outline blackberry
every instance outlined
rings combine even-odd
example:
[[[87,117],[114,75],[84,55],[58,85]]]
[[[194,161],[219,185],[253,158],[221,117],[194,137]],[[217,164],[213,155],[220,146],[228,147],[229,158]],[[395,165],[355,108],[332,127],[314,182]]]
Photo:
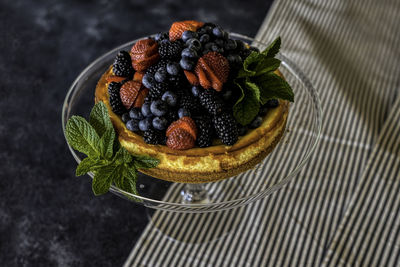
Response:
[[[210,114],[215,115],[216,115],[222,112],[225,108],[224,103],[220,97],[218,96],[214,90],[204,90],[199,93],[199,97],[200,103]]]
[[[235,144],[238,139],[238,130],[237,123],[233,117],[232,114],[224,112],[218,115],[213,118],[214,127],[216,131],[217,135],[225,145],[229,145],[230,146],[234,144]]]
[[[151,128],[144,132],[143,137],[144,141],[148,144],[154,144],[152,145],[162,144],[163,142],[163,132]]]
[[[163,41],[164,40],[169,39],[169,33],[167,32],[159,32],[161,33],[157,33],[154,38],[156,42],[157,41],[159,43]]]
[[[109,99],[110,104],[113,112],[118,115],[121,115],[127,112],[126,108],[124,107],[120,98],[120,93],[121,83],[113,82],[111,82],[108,87]]]
[[[132,63],[130,55],[127,51],[120,51],[114,60],[113,67],[113,73],[117,76],[128,77],[132,77],[134,70],[132,66]]]
[[[172,90],[174,91],[178,88],[181,88],[182,86],[182,82],[183,84],[182,80],[183,80],[181,76],[182,75],[177,75],[175,76],[170,76],[169,79],[169,83]]]
[[[157,98],[161,98],[164,93],[169,89],[168,84],[164,83],[161,83],[155,82],[151,89],[150,88],[149,96],[154,99]]]
[[[169,110],[165,116],[167,119],[169,123],[171,123],[179,119],[177,111],[174,109],[170,110]]]
[[[146,75],[147,73],[152,75],[153,76],[154,76],[158,69],[161,68],[166,68],[167,64],[171,61],[161,59],[161,60],[158,61],[158,62],[151,66],[146,70]]]
[[[196,141],[197,146],[202,147],[200,148],[212,146],[212,144],[214,133],[214,127],[213,127],[211,119],[208,118],[210,117],[202,116],[204,117],[196,118],[195,121],[197,127],[198,133]]]
[[[180,102],[180,106],[181,108],[185,108],[186,110],[190,111],[191,114],[200,114],[202,109],[202,107],[196,98],[192,95],[188,94],[185,94],[181,97]]]
[[[163,42],[159,44],[158,50],[159,54],[162,59],[172,59],[170,60],[178,59],[180,58],[181,52],[183,48],[182,44],[179,42]]]

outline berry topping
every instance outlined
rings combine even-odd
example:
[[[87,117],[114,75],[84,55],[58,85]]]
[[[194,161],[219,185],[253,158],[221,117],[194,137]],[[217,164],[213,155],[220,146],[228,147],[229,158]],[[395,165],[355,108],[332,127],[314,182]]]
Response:
[[[137,97],[142,85],[140,82],[136,82],[136,81],[131,80],[124,83],[121,87],[120,92],[120,96],[122,103],[126,109],[130,109],[132,106]]]
[[[192,95],[188,93],[187,93],[183,95],[180,100],[180,107],[184,108],[189,111],[193,114],[197,114],[201,113],[202,109],[202,107],[200,103],[197,98],[196,98]]]
[[[161,33],[157,33],[154,38],[156,40],[154,41],[161,42],[162,40],[169,39],[169,37],[168,32],[159,32]]]
[[[140,108],[143,104],[145,100],[145,99],[149,93],[149,89],[145,88],[142,88],[139,92],[137,97],[133,105],[133,107],[138,108]]]
[[[165,130],[167,128],[168,124],[168,120],[164,117],[155,117],[154,119],[153,117],[152,124],[153,128],[159,130]]]
[[[161,97],[169,88],[168,84],[166,83],[158,83],[156,81],[150,90],[150,96],[153,98],[161,98]]]
[[[149,89],[151,89],[155,83],[155,79],[154,76],[149,73],[148,73],[144,74],[144,75],[142,79],[142,82],[145,87]]]
[[[222,90],[223,83],[227,81],[229,74],[229,65],[228,61],[225,57],[220,54],[216,52],[210,52],[203,56],[199,59],[195,69],[195,73],[196,73],[200,83],[204,88],[208,89],[213,88],[218,91]]]
[[[128,52],[126,51],[120,51],[117,55],[114,61],[113,66],[113,73],[117,76],[127,77],[131,77],[132,76],[134,71],[132,67],[131,58]]]
[[[184,69],[184,73],[187,79],[191,85],[198,85],[200,84],[198,79],[196,75],[192,72],[185,70]]]
[[[106,77],[106,81],[109,82],[121,82],[127,79],[126,77],[122,77],[114,75],[110,75]]]
[[[158,69],[154,76],[155,80],[160,83],[165,82],[167,78],[167,73],[166,68],[161,67],[161,68]]]
[[[183,57],[179,62],[180,65],[182,69],[190,71],[191,69],[192,71],[195,65],[194,61],[187,57]]]
[[[142,105],[141,110],[141,114],[142,112],[143,116],[148,117],[153,116],[153,115],[150,109],[150,103],[146,103],[146,102]]]
[[[214,90],[204,90],[199,93],[199,97],[200,103],[210,114],[215,115],[216,115],[222,112],[224,108],[224,103]]]
[[[169,137],[172,133],[178,129],[182,129],[190,134],[193,139],[196,140],[197,136],[197,128],[195,122],[189,117],[183,117],[178,120],[171,123],[166,132],[166,136]]]
[[[180,69],[181,69],[179,64],[174,62],[169,62],[171,63],[168,63],[166,67],[167,69],[168,74],[173,75],[171,76],[175,76],[179,74]]]
[[[167,139],[166,145],[170,148],[176,150],[184,150],[192,148],[195,146],[195,141],[191,135],[186,131],[182,129],[178,128],[169,135]]]
[[[197,86],[193,86],[191,89],[191,91],[194,97],[198,97],[201,91],[201,87]]]
[[[141,120],[140,120],[138,125],[140,130],[142,131],[146,131],[150,129],[152,125],[152,119],[151,117],[147,117],[145,118]]]
[[[235,144],[238,139],[238,131],[237,124],[232,114],[224,112],[214,117],[213,121],[214,125],[214,127],[218,136],[224,144],[230,146],[234,144]]]
[[[181,37],[184,42],[185,42],[190,39],[193,38],[198,38],[198,36],[197,32],[191,31],[185,31],[182,33],[182,37]]]
[[[166,114],[167,112],[167,106],[165,102],[161,100],[156,100],[152,102],[150,106],[151,113],[155,116],[162,116]]]
[[[132,108],[129,113],[129,116],[131,119],[142,120],[144,117],[140,110],[136,108]]]
[[[262,123],[263,119],[261,116],[256,116],[252,122],[248,125],[250,129],[251,128],[254,129],[254,128],[258,128]]]
[[[208,147],[212,145],[212,142],[214,133],[214,129],[211,121],[208,116],[204,116],[199,118],[195,119],[195,121],[198,131],[198,136],[196,140],[196,144],[200,147],[202,148],[204,147]]]
[[[138,132],[139,130],[139,124],[138,126],[139,121],[134,119],[130,119],[132,120],[127,121],[126,125],[127,129],[133,132]]]
[[[139,40],[131,49],[131,54],[132,64],[133,68],[137,71],[144,71],[150,66],[154,64],[158,61],[159,57],[158,50],[158,44],[152,39],[142,39],[144,40]]]
[[[191,117],[190,111],[185,108],[180,108],[178,111],[178,117],[181,118],[187,116],[187,117]]]
[[[129,113],[126,113],[122,114],[121,118],[124,123],[126,123],[131,119],[129,115]]]
[[[174,22],[171,26],[170,30],[169,31],[169,37],[171,41],[175,41],[181,38],[184,31],[195,31],[202,26],[203,26],[204,23],[196,21],[190,20],[192,21],[186,21]]]
[[[108,86],[109,100],[112,110],[115,114],[120,115],[121,115],[127,112],[127,111],[122,102],[121,101],[120,94],[121,84],[116,82],[111,82]]]
[[[133,75],[133,80],[136,81],[142,82],[142,77],[143,79],[144,73],[142,72],[135,72],[134,77]]]
[[[162,95],[161,100],[165,102],[170,106],[172,107],[176,106],[176,105],[178,101],[177,95],[173,92],[171,91],[167,91]]]
[[[158,50],[159,54],[162,59],[169,59],[173,60],[178,59],[180,55],[183,48],[182,44],[179,42],[173,42],[167,41],[160,44]]]
[[[152,144],[154,145],[161,144],[163,143],[163,139],[165,139],[165,136],[164,138],[163,133],[157,130],[150,128],[150,129],[144,132],[143,137],[144,141],[148,144]]]

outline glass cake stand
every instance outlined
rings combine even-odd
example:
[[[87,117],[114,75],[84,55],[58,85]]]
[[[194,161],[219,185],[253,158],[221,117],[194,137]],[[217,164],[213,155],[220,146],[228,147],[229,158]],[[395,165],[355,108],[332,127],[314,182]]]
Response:
[[[204,184],[184,184],[167,182],[139,173],[137,184],[139,195],[134,195],[113,186],[109,191],[128,200],[136,199],[136,202],[149,208],[168,211],[188,213],[202,213],[232,209],[248,204],[272,194],[294,179],[296,175],[309,159],[319,140],[321,129],[322,112],[318,94],[309,81],[296,65],[283,55],[278,55],[282,62],[280,69],[288,83],[292,86],[295,96],[295,102],[291,104],[285,133],[276,148],[259,164],[253,169],[231,178],[216,182]],[[119,50],[129,50],[137,40],[133,40],[110,51],[91,63],[77,78],[69,89],[62,108],[62,125],[64,132],[67,120],[73,115],[78,115],[88,118],[91,109],[94,104],[94,95],[96,84],[101,76],[112,63],[115,56]],[[258,47],[262,50],[267,45],[237,33],[230,33],[231,38],[239,39]],[[82,155],[70,148],[72,154],[78,163],[82,160]]]

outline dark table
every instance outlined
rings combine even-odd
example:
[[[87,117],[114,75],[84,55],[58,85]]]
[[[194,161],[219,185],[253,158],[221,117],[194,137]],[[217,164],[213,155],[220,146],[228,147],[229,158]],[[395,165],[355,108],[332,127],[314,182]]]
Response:
[[[122,199],[109,193],[96,198],[91,191],[91,179],[87,176],[75,178],[74,173],[77,164],[69,152],[61,128],[61,107],[68,88],[78,74],[92,61],[107,51],[130,40],[156,32],[168,30],[171,23],[177,20],[192,19],[217,23],[226,29],[254,36],[268,11],[272,1],[241,1],[235,0],[190,2],[181,0],[165,1],[71,1],[67,3],[46,0],[42,1],[0,1],[0,197],[0,266],[121,266],[146,225],[145,208]]]

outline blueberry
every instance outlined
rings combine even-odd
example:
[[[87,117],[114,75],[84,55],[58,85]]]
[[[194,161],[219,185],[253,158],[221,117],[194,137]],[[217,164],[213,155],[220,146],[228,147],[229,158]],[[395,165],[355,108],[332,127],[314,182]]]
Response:
[[[155,74],[154,77],[157,82],[161,83],[165,81],[167,77],[167,73],[166,68],[159,68]]]
[[[183,57],[193,58],[197,58],[198,56],[197,52],[196,51],[196,50],[188,48],[186,48],[182,50],[181,55]]]
[[[246,126],[243,126],[239,124],[238,127],[238,134],[239,136],[243,136],[247,133],[247,129],[248,130]]]
[[[125,113],[121,116],[123,117],[121,118],[124,123],[127,123],[128,120],[129,122],[130,118],[129,113]]]
[[[138,125],[139,121],[137,120],[132,119],[128,121],[127,121],[126,125],[127,129],[133,132],[135,132],[139,131],[139,127]]]
[[[217,26],[213,28],[212,31],[213,35],[218,38],[222,38],[224,36],[224,32],[221,27]]]
[[[153,85],[155,82],[154,76],[150,75],[152,74],[147,73],[143,76],[142,80],[142,84],[147,88],[150,89],[154,86]]]
[[[148,117],[139,121],[138,126],[141,131],[146,131],[150,129],[152,125],[152,118],[150,117]]]
[[[190,111],[189,111],[185,108],[181,108],[178,110],[178,114],[179,118],[181,118],[185,116],[191,117],[189,116],[191,116]]]
[[[259,116],[260,116],[264,117],[267,113],[269,109],[269,108],[265,106],[261,106],[263,107],[260,107]]]
[[[191,91],[193,95],[193,96],[198,97],[199,93],[200,95],[200,90],[201,90],[199,86],[193,86],[191,90]]]
[[[192,61],[188,58],[185,57],[181,59],[179,63],[181,67],[185,70],[189,70],[189,71],[193,69],[195,64],[194,63],[193,61]]]
[[[242,63],[242,59],[239,55],[235,54],[231,54],[227,56],[227,58],[228,62],[232,65],[240,65],[241,67]]]
[[[221,54],[225,52],[224,51],[223,48],[218,47],[218,45],[214,44],[211,48],[211,49],[213,52],[217,52]]]
[[[275,107],[279,106],[279,101],[276,99],[270,99],[272,100],[268,100],[264,106],[270,108],[277,108]]]
[[[161,100],[165,102],[170,106],[176,106],[177,102],[178,99],[176,94],[171,91],[166,91],[162,96]]]
[[[197,32],[199,36],[201,36],[208,33],[205,27],[201,27],[203,28],[200,28]]]
[[[224,46],[225,50],[232,50],[236,49],[237,45],[236,41],[232,39],[228,39],[225,44]]]
[[[202,35],[199,39],[199,41],[203,44],[204,44],[210,41],[210,36],[207,34]]]
[[[143,116],[147,117],[152,116],[152,114],[150,108],[150,103],[145,103],[147,102],[143,103],[142,107],[141,108],[141,112]]]
[[[164,117],[154,117],[152,121],[152,125],[154,129],[161,130],[165,130],[168,125],[168,120]]]
[[[133,108],[129,111],[129,115],[131,119],[133,119],[140,120],[144,118],[143,114],[142,113],[139,109],[135,108]]]
[[[261,116],[257,116],[249,125],[249,128],[257,128],[261,125],[262,121],[263,120]]]
[[[150,106],[150,111],[151,109],[152,114],[154,114],[154,116],[163,116],[167,111],[167,107],[166,103],[161,100],[158,99],[158,100],[153,101]]]
[[[180,66],[179,64],[174,62],[171,62],[167,64],[167,70],[168,74],[169,74],[174,76],[179,74]]]
[[[225,92],[223,92],[222,97],[225,101],[226,102],[231,99],[233,93],[232,90],[225,90]]]
[[[164,39],[168,39],[168,33],[164,32],[159,32],[161,33],[157,33],[154,38],[156,42],[157,41],[164,40]]]
[[[185,31],[182,33],[182,37],[181,37],[184,42],[186,42],[188,40],[192,38],[198,38],[198,34],[196,32],[190,31]]]
[[[220,47],[224,47],[224,40],[220,39],[216,39],[214,42]]]
[[[189,39],[186,43],[187,46],[192,48],[196,50],[200,50],[202,46],[199,40],[194,38],[190,38],[192,39]]]
[[[204,45],[204,50],[211,50],[211,47],[215,45],[215,43],[213,42],[209,42]]]

